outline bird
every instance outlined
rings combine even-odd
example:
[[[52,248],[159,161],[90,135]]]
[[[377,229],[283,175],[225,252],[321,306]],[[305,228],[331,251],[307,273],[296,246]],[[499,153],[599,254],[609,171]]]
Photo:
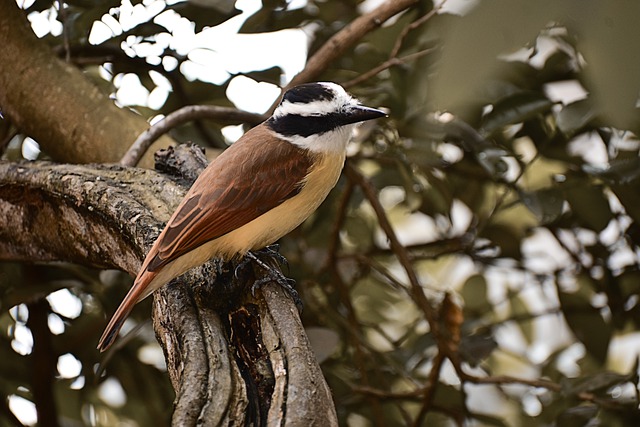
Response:
[[[347,145],[354,127],[361,122],[388,116],[383,110],[364,106],[335,82],[317,82],[298,85],[285,91],[277,107],[268,119],[248,131],[210,163],[198,177],[180,203],[146,256],[131,288],[112,317],[98,343],[98,349],[103,352],[113,344],[124,322],[136,304],[173,279],[215,257],[224,261],[241,259],[251,251],[260,250],[272,244],[304,222],[318,207],[337,183],[345,162]]]

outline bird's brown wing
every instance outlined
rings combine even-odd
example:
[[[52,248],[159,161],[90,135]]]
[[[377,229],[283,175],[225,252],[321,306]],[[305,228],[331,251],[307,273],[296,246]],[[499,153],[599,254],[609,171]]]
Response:
[[[312,160],[308,153],[292,144],[271,137],[256,139],[255,133],[249,131],[242,140],[233,145],[217,158],[203,171],[181,203],[153,247],[148,256],[147,270],[154,271],[212,239],[219,237],[244,225],[277,206],[300,191],[300,184],[308,173]]]
[[[136,303],[158,288],[149,286],[162,267],[203,244],[238,228],[277,206],[300,191],[300,183],[307,176],[313,160],[308,153],[290,144],[270,137],[262,138],[256,136],[257,132],[248,131],[244,137],[224,152],[205,169],[185,197],[149,252],[134,284],[107,325],[98,345],[101,351],[106,350],[114,341],[122,325]]]

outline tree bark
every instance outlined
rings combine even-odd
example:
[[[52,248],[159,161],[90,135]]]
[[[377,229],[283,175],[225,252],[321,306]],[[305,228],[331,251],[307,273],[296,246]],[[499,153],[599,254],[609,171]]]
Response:
[[[150,127],[145,119],[129,110],[119,108],[86,77],[80,70],[56,57],[48,46],[34,35],[24,13],[13,0],[0,0],[0,97],[0,111],[24,133],[34,138],[53,159],[72,163],[117,162],[141,133]],[[171,144],[173,139],[165,135],[155,143],[148,152],[152,153]],[[153,163],[153,157],[150,153],[144,159],[142,165],[150,167]]]
[[[211,263],[192,270],[154,293],[153,316],[156,334],[165,353],[169,373],[176,395],[173,425],[314,425],[325,426],[338,425],[330,392],[312,352],[293,301],[275,284],[269,282],[252,295],[251,284],[266,273],[250,268],[236,270],[236,266],[215,266]],[[91,266],[118,268],[135,275],[143,257],[187,189],[206,163],[201,151],[180,146],[162,159],[162,169],[181,172],[177,181],[154,171],[110,165],[64,165],[42,162],[0,163],[0,259],[28,261],[68,261]]]

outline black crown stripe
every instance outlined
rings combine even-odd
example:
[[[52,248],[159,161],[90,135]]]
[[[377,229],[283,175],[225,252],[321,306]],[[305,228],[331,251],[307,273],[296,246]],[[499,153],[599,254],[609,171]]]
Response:
[[[334,99],[335,95],[332,89],[318,83],[310,83],[306,84],[300,85],[288,90],[283,97],[283,102],[285,101],[293,103],[310,103],[315,101],[330,100]]]
[[[305,116],[293,114],[284,115],[277,118],[271,118],[267,121],[267,125],[275,132],[284,136],[296,136],[307,137],[313,135],[317,135],[325,133],[335,129],[344,124],[344,114],[336,113],[329,113],[317,116]]]

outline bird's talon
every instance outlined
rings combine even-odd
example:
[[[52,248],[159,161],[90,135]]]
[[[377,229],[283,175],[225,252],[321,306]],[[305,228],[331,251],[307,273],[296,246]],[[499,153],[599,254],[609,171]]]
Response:
[[[280,271],[270,266],[257,257],[253,252],[248,252],[244,261],[249,262],[249,259],[253,261],[266,271],[267,274],[254,282],[251,288],[252,295],[255,297],[255,290],[260,288],[264,284],[274,281],[280,285],[286,293],[290,295],[299,311],[302,312],[302,302],[297,291],[295,289],[295,280],[287,277]],[[272,255],[272,248],[266,248],[269,255]],[[277,254],[276,258],[284,257],[278,253]]]
[[[216,277],[221,277],[224,273],[224,263],[219,259],[215,259],[213,263],[214,263],[216,275]]]
[[[251,286],[251,293],[254,298],[255,296],[255,291],[261,287],[265,284],[270,282],[273,279],[269,277],[263,277],[261,278],[256,280]]]
[[[276,259],[281,265],[288,267],[289,265],[288,260],[279,252],[280,246],[279,244],[273,244],[266,247],[265,247],[263,251],[269,256]]]

